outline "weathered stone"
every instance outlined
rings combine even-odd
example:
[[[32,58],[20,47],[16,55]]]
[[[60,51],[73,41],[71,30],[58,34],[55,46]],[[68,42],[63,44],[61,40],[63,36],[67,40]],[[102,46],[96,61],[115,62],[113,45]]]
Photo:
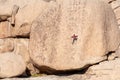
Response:
[[[50,76],[45,76],[37,77],[23,78],[15,78],[3,79],[4,80],[84,80],[86,79],[82,79],[81,76],[82,75],[77,75],[74,77],[80,77],[78,78],[77,79],[71,76],[72,75],[68,76],[60,76],[52,75],[48,75]]]
[[[5,54],[0,54],[0,78],[12,77],[21,75],[25,70],[26,69],[26,65],[21,56],[19,55],[17,55],[13,53],[3,53]]]
[[[97,65],[94,65],[89,68],[87,72],[87,74],[91,75],[90,79],[85,79],[88,80],[119,80],[120,78],[119,73],[120,75],[120,69],[119,71],[120,67],[120,58],[116,58],[115,60],[110,61],[106,61],[101,63]]]
[[[20,6],[20,8],[25,6],[26,5],[31,1],[29,0],[0,0],[0,21],[7,20],[8,18],[12,16],[13,9],[14,5],[16,5]]]
[[[11,78],[7,79],[2,79],[5,80],[73,80],[71,79],[65,78],[53,77],[36,77],[32,78],[23,78],[25,79],[20,78],[16,78],[10,79]]]
[[[21,55],[23,59],[27,66],[28,71],[29,69],[30,74],[35,74],[40,72],[35,68],[31,62],[29,54],[28,47],[29,39],[24,38],[26,39],[22,38],[24,39],[21,38],[17,39],[18,38],[7,38],[5,39],[0,39],[0,54],[5,54],[3,53],[9,52],[19,55]]]
[[[34,1],[30,3],[24,7],[19,9],[19,11],[16,16],[15,27],[13,31],[12,32],[13,35],[28,36],[29,36],[31,25],[34,20],[45,10],[48,5],[48,3],[42,0],[34,0],[37,2],[34,2]]]
[[[31,74],[31,75],[39,73],[39,70],[33,66],[32,62],[31,62],[28,48],[29,40],[30,39],[26,39],[22,38],[24,39],[14,39],[14,51],[12,51],[16,54],[17,54],[21,55],[26,64],[28,71],[29,69],[29,74]]]
[[[41,12],[42,14],[42,12],[48,5],[48,3],[51,3],[51,0],[47,1],[49,2],[42,0],[3,0],[5,1],[1,0],[0,1],[0,21],[9,21],[12,26],[14,26],[14,27],[11,32],[12,33],[12,37],[18,36],[29,37],[30,30],[32,22]]]
[[[7,21],[3,21],[5,22],[0,22],[0,38],[5,38],[11,36],[11,30],[12,28],[9,22]]]
[[[110,6],[106,3],[100,0],[60,0],[62,1],[57,1],[57,3],[51,4],[43,12],[33,23],[32,25],[30,37],[30,56],[34,63],[38,65],[40,70],[45,70],[49,69],[54,70],[66,70],[81,69],[91,64],[97,63],[107,58],[105,55],[110,51],[115,51],[118,47],[120,39],[119,36],[119,32],[114,14]]]
[[[20,38],[22,39],[15,39],[13,40],[14,44],[14,51],[12,51],[16,54],[18,54],[22,56],[24,61],[26,62],[26,64],[30,62],[30,58],[28,48],[29,39],[24,39]]]
[[[115,1],[117,0],[104,0],[102,1],[106,1],[110,4],[114,2]]]
[[[14,5],[20,6],[19,7],[19,8],[23,8],[24,7],[30,3],[35,3],[36,1],[40,1],[38,0],[33,0],[35,1],[31,0],[0,0],[0,16],[4,15],[7,16],[7,15],[10,16],[12,15],[12,13]]]
[[[0,39],[0,55],[1,53],[12,52],[14,50],[14,46],[13,39],[9,38],[11,39]]]
[[[30,60],[28,48],[29,39],[17,39],[11,38],[7,38],[5,39],[0,39],[0,53],[13,52],[13,53],[21,55],[26,63],[29,63]]]
[[[15,17],[18,11],[19,7],[20,6],[14,5],[13,7],[11,19],[11,23],[14,27],[15,23]]]
[[[120,45],[119,47],[116,51],[116,53],[115,51],[116,55],[120,58]]]
[[[117,19],[119,28],[120,28],[120,0],[111,0],[114,2],[111,2],[110,6],[111,4],[111,8],[112,7]]]
[[[32,63],[28,63],[27,66],[28,71],[29,69],[29,73],[27,74],[34,75],[40,73],[40,71],[35,67],[34,66]],[[26,71],[26,73],[27,73],[27,72]]]
[[[118,58],[118,55],[116,53],[113,53],[108,56],[108,60],[115,60],[113,59]]]

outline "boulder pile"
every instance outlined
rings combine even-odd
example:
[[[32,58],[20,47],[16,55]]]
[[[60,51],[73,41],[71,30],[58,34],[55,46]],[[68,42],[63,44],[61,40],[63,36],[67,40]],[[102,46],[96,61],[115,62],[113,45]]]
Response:
[[[77,70],[82,70],[87,68],[98,63],[102,63],[98,67],[105,64],[100,62],[104,61],[113,60],[119,56],[120,33],[119,26],[119,15],[120,9],[118,6],[120,2],[119,0],[114,1],[96,0],[0,0],[0,78],[4,78],[13,77],[24,75],[31,75],[39,73],[49,73],[56,74],[62,72],[72,71]],[[90,67],[88,70],[87,74],[92,74],[91,69],[94,73],[94,68]],[[95,71],[96,75],[98,73]]]

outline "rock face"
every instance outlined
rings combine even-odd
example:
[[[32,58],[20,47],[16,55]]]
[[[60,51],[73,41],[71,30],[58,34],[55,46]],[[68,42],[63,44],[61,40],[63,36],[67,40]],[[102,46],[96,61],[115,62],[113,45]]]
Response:
[[[32,22],[37,18],[48,5],[50,2],[51,4],[51,0],[47,1],[41,0],[0,0],[0,54],[4,54],[4,53],[8,52],[21,55],[27,66],[27,69],[30,69],[30,73],[34,73],[38,72],[36,68],[34,68],[34,67],[30,60],[28,48],[29,38],[30,30]]]
[[[32,22],[32,21],[36,19],[38,15],[40,15],[42,12],[47,6],[49,2],[42,0],[4,0],[6,1],[0,0],[0,22],[1,20],[0,25],[1,28],[0,33],[0,38],[4,38],[12,36],[13,37],[20,36],[25,37],[29,37],[30,30]],[[3,21],[7,21],[8,22],[3,22]]]
[[[33,74],[38,73],[37,69],[35,68],[34,67],[32,63],[31,62],[29,54],[28,47],[29,39],[26,39],[22,38],[24,39],[20,38],[22,39],[11,38],[8,38],[4,39],[0,39],[0,54],[11,53],[18,55],[22,55],[21,56],[23,60],[26,64],[27,68],[30,72],[29,74]]]
[[[114,51],[118,48],[119,40],[119,32],[114,14],[110,6],[106,3],[100,0],[62,0],[55,3],[49,4],[48,8],[46,8],[40,16],[33,22],[31,30],[30,39],[30,49],[29,47],[30,52],[30,56],[34,63],[38,65],[40,70],[48,69],[49,68],[53,70],[67,70],[80,69],[92,64],[99,62],[106,59],[108,57],[104,56],[109,52]]]
[[[18,54],[22,56],[24,61],[27,63],[29,63],[30,60],[28,48],[29,39],[15,39],[13,40],[14,42],[14,51],[12,51],[16,54]]]
[[[14,42],[12,40],[14,39],[0,39],[0,55],[1,53],[12,52],[14,49]]]
[[[0,19],[1,23],[0,21],[2,27],[4,28],[1,28],[1,30],[3,33],[4,34],[0,34],[0,38],[4,38],[12,36],[13,29],[16,27],[13,28],[12,25],[13,24],[15,23],[15,16],[18,11],[19,8],[23,7],[27,4],[27,0],[24,1],[22,0],[23,1],[19,0],[20,1],[12,0],[3,0],[5,1],[1,0],[0,1]],[[6,21],[8,22],[3,22]]]
[[[26,67],[25,63],[20,55],[17,55],[13,53],[3,53],[5,54],[0,54],[0,78],[12,77],[20,75],[25,71]]]
[[[31,0],[31,2],[29,4],[22,8],[20,8],[16,16],[16,20],[15,24],[16,26],[13,31],[12,34],[15,35],[25,36],[29,36],[31,25],[34,20],[41,14],[43,10],[47,7],[48,3],[42,0],[34,0],[36,1]]]
[[[82,79],[81,78],[81,77],[77,79],[66,77],[68,76],[58,76],[53,75],[49,76],[37,77],[25,78],[24,79],[20,78],[16,78],[8,79],[10,78],[6,79],[2,79],[5,80],[84,80]]]
[[[12,40],[14,44],[14,51],[12,53],[16,54],[21,55],[26,64],[27,68],[28,69],[30,73],[28,74],[32,74],[30,75],[35,74],[40,72],[33,66],[33,65],[30,59],[29,50],[28,46],[29,44],[29,39],[14,39]]]
[[[120,75],[120,70],[119,72],[120,66],[120,58],[118,58],[112,61],[106,61],[101,63],[97,65],[95,65],[89,68],[89,71],[88,69],[87,74],[91,75],[92,76],[88,79],[85,80],[119,80],[120,78],[119,73]]]
[[[0,39],[0,54],[5,54],[3,53],[9,52],[21,55],[22,56],[24,61],[27,63],[30,61],[29,53],[28,49],[28,45],[29,41],[28,39],[17,39],[11,38],[8,38],[4,39]]]
[[[11,33],[12,27],[11,27],[9,22],[7,21],[3,21],[5,22],[0,22],[0,38],[4,38],[12,36],[11,35]]]
[[[14,77],[16,76],[29,74],[27,75],[33,75],[37,73],[44,72],[52,73],[53,72],[56,74],[61,71],[66,72],[70,70],[74,71],[83,69],[89,66],[89,65],[93,65],[88,71],[87,74],[81,75],[74,75],[66,77],[55,76],[51,76],[39,78],[29,78],[32,79],[56,80],[85,80],[89,79],[92,80],[96,80],[96,78],[103,79],[95,76],[104,76],[103,74],[112,75],[108,73],[113,72],[113,77],[108,77],[112,80],[114,76],[115,76],[115,79],[120,78],[114,74],[119,74],[117,67],[119,68],[119,59],[115,59],[120,56],[120,49],[117,49],[120,42],[119,34],[119,29],[117,26],[117,21],[119,27],[119,6],[120,0],[0,0],[0,78]],[[93,68],[95,63],[100,62],[104,60],[110,60],[100,63]],[[114,71],[111,70],[107,72],[102,69],[114,69]],[[117,19],[116,21],[113,11],[115,12]],[[112,65],[110,68],[106,65]],[[98,71],[95,69],[98,65]],[[97,74],[94,76],[90,76],[92,74]],[[114,65],[118,65],[116,68]],[[105,77],[105,80],[109,79]],[[110,3],[112,7],[111,10]],[[113,54],[110,53],[117,52]],[[102,67],[103,68],[99,68],[99,66]],[[30,44],[29,42],[30,39]]]
[[[117,0],[102,0],[105,1],[110,4],[114,2],[115,1]]]
[[[113,0],[113,2],[111,2],[110,6],[111,4],[111,8],[112,7],[117,19],[119,28],[120,28],[120,0]]]

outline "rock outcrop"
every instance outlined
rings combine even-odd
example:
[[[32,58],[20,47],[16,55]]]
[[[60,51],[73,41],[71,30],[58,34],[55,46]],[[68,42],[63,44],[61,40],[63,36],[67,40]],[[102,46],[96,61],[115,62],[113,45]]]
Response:
[[[0,54],[11,53],[18,54],[16,55],[21,55],[26,64],[27,68],[28,71],[29,69],[30,74],[34,74],[39,72],[33,65],[30,59],[29,54],[29,50],[28,46],[29,42],[29,37],[31,25],[33,21],[34,20],[38,17],[37,16],[41,14],[42,12],[48,5],[51,0],[48,2],[43,0],[3,0],[5,1],[1,0],[0,1]]]
[[[4,78],[18,76],[22,74],[25,70],[26,69],[26,65],[24,61],[20,55],[17,55],[13,53],[3,53],[5,54],[0,54],[0,78]]]
[[[57,76],[53,75],[34,78],[23,78],[26,80],[84,80],[111,80],[120,79],[120,77],[115,74],[119,74],[119,65],[120,49],[118,48],[120,43],[120,32],[118,27],[120,23],[119,14],[120,10],[119,6],[120,2],[119,0],[0,0],[0,78],[4,78],[20,76],[28,76],[33,75],[31,76],[38,75],[43,72],[52,73],[56,74],[60,73],[65,76]],[[67,73],[71,74],[76,73],[78,74],[69,75]],[[20,79],[16,78],[12,78],[12,80]],[[112,7],[111,9],[110,4]],[[117,23],[118,20],[118,25]]]
[[[48,8],[46,8],[40,16],[33,22],[31,30],[30,39],[30,49],[29,47],[30,52],[30,56],[34,63],[38,66],[40,70],[46,71],[50,69],[50,70],[54,71],[55,70],[67,70],[82,69],[88,66],[89,65],[97,63],[106,59],[107,59],[107,56],[106,56],[109,52],[114,51],[118,48],[120,38],[119,35],[119,30],[117,26],[117,24],[114,13],[109,5],[103,1],[99,0],[62,0],[55,3],[49,4]]]

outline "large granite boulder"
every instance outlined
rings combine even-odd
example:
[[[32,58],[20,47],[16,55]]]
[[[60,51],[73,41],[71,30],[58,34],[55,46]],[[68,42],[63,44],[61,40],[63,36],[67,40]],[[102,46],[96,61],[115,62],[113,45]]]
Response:
[[[25,73],[26,67],[26,65],[24,61],[20,55],[17,55],[13,53],[3,53],[5,54],[0,54],[0,78],[4,78],[18,76],[22,74],[24,71]]]
[[[33,22],[31,30],[30,39],[30,49],[29,47],[30,52],[30,56],[33,61],[41,71],[54,70],[68,70],[81,69],[86,67],[89,65],[97,63],[103,60],[107,59],[106,53],[107,54],[111,51],[115,51],[118,47],[120,40],[119,34],[119,30],[117,26],[117,21],[116,21],[114,13],[110,6],[106,2],[99,0],[59,0],[55,3],[49,4],[49,5],[35,21]]]

